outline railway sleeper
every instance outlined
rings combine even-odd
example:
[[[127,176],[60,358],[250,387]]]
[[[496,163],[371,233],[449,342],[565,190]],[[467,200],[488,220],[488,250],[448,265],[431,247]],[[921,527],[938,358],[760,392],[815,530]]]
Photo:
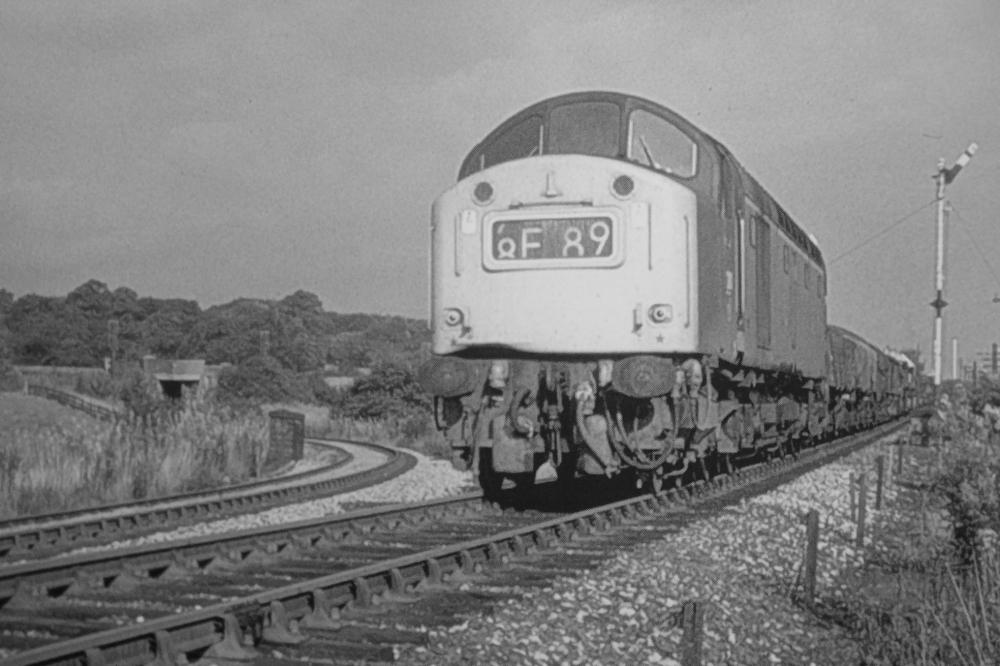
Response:
[[[226,614],[221,620],[222,625],[221,630],[222,640],[212,644],[205,652],[203,657],[209,660],[246,662],[255,659],[260,656],[258,651],[246,645],[246,636],[235,614]]]
[[[293,619],[282,602],[274,599],[269,606],[265,624],[262,634],[262,641],[267,643],[281,645],[297,645],[307,638],[300,632],[298,621]]]
[[[319,587],[309,591],[309,612],[304,615],[298,624],[303,628],[333,630],[342,626],[338,621],[340,617],[340,609],[332,603],[328,594],[323,588]]]

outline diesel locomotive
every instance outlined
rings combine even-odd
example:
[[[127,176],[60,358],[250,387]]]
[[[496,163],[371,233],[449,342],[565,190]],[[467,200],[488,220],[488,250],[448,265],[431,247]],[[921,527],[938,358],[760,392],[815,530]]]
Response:
[[[489,133],[463,160],[457,182],[433,203],[431,229],[431,320],[434,358],[419,370],[420,383],[434,398],[436,424],[451,444],[455,462],[475,470],[487,495],[498,493],[504,479],[530,486],[544,468],[568,484],[578,477],[631,475],[653,490],[693,474],[703,477],[731,470],[735,457],[782,455],[841,431],[864,427],[906,409],[914,381],[912,365],[903,356],[886,354],[852,333],[826,324],[827,271],[818,245],[718,141],[666,107],[632,95],[609,92],[581,92],[550,98],[520,111]]]

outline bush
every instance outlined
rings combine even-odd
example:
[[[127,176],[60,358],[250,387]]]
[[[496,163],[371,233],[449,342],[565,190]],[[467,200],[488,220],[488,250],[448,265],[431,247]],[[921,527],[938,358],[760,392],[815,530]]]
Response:
[[[110,374],[102,372],[92,372],[78,375],[73,389],[78,393],[106,400],[118,397],[119,387]]]
[[[960,562],[965,565],[970,564],[978,554],[980,532],[988,528],[1000,533],[1000,488],[997,483],[1000,478],[1000,462],[990,449],[978,446],[963,451],[935,480],[933,486],[935,490],[944,500],[953,525],[953,544]]]
[[[1000,588],[1000,556],[995,539],[1000,529],[1000,451],[962,433],[950,442],[938,463],[944,466],[930,473],[932,491],[949,518],[951,529],[929,537],[923,532],[908,532],[895,550],[887,550],[868,563],[876,568],[848,596],[848,610],[861,644],[864,664],[1000,664]],[[890,582],[883,587],[871,583],[878,580]]]
[[[385,418],[398,419],[430,413],[432,407],[430,398],[417,383],[413,375],[407,368],[389,363],[384,363],[373,368],[370,375],[359,378],[343,396],[339,405],[333,409],[341,415],[358,419],[376,419]]]
[[[269,356],[259,355],[250,358],[238,365],[224,369],[219,375],[217,395],[220,399],[231,404],[257,404],[267,402],[308,401],[311,396],[308,378],[301,377],[285,367],[276,359]]]

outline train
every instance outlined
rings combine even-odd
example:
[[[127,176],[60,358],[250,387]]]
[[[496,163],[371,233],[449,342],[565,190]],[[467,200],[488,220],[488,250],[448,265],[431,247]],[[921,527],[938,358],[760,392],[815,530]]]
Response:
[[[636,95],[587,90],[546,99],[521,110],[492,130],[464,158],[455,184],[433,201],[430,233],[432,358],[418,371],[418,382],[433,398],[435,423],[451,447],[455,464],[475,472],[486,496],[496,496],[503,487],[528,487],[552,475],[570,491],[581,478],[627,477],[653,492],[686,479],[731,472],[740,458],[781,456],[904,413],[916,399],[916,371],[908,357],[876,347],[855,333],[827,323],[827,271],[819,246],[721,143],[670,109]]]

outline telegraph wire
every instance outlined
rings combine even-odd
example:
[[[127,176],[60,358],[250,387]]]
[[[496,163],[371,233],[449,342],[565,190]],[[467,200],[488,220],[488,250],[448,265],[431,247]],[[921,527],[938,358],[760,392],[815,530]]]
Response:
[[[892,222],[890,225],[848,249],[827,262],[827,266],[830,266],[877,239],[885,235],[895,228],[925,209],[937,203],[937,199],[934,199]]]
[[[1000,278],[985,255],[982,249],[969,232],[966,226],[975,226],[971,222],[966,219],[952,203],[951,209],[964,224],[959,226],[965,234],[971,244],[974,248],[992,276],[996,285],[1000,288]]]

